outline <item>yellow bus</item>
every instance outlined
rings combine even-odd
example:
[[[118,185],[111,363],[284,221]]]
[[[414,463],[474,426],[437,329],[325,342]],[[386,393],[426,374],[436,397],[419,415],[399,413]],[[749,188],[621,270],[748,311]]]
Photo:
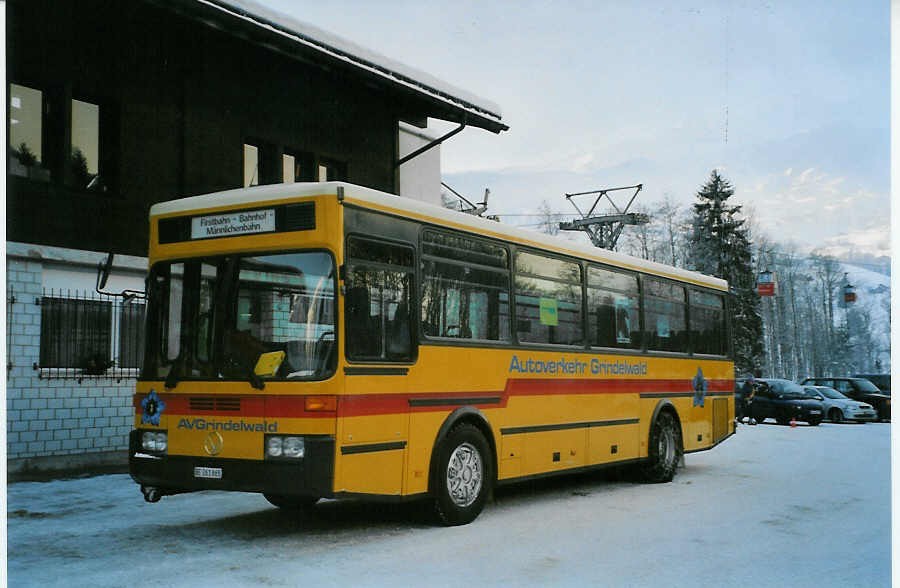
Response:
[[[130,472],[149,502],[183,492],[212,489],[261,493],[278,508],[307,509],[321,498],[363,497],[404,500],[427,496],[443,524],[466,524],[478,516],[496,485],[632,462],[650,482],[670,481],[684,454],[710,449],[734,433],[733,363],[730,359],[727,283],[722,280],[574,243],[346,183],[330,182],[253,187],[160,203],[151,208],[145,359],[134,397],[135,425],[130,438]]]

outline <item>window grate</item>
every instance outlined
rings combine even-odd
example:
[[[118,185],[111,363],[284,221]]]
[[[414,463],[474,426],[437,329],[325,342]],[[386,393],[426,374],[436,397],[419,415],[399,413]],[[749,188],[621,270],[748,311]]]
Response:
[[[7,303],[6,312],[7,310],[6,323],[7,327],[6,332],[7,367],[7,376],[8,378],[14,366],[12,354],[13,344],[13,317],[14,305],[17,301],[13,287],[9,285],[7,292]]]
[[[40,350],[38,370],[40,379],[85,379],[108,378],[119,380],[137,376],[143,357],[143,343],[145,304],[142,298],[123,298],[103,294],[51,289],[45,290],[38,302],[41,308]]]

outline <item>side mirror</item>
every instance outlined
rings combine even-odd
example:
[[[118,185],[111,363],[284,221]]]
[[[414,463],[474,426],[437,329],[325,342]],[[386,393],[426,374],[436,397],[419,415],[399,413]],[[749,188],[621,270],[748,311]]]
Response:
[[[105,260],[98,263],[95,289],[97,293],[109,296],[123,297],[123,303],[127,303],[134,298],[146,298],[145,292],[126,289],[118,293],[108,292],[104,291],[111,273],[114,256],[114,252],[109,252]],[[145,287],[149,286],[149,282],[145,281]]]
[[[104,289],[107,283],[111,270],[113,262],[114,254],[113,252],[109,252],[105,261],[98,262],[96,289],[98,292]]]

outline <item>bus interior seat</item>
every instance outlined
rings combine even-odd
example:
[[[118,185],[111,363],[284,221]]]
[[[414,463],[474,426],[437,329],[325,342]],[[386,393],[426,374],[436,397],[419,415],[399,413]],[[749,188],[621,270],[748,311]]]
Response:
[[[374,324],[373,319],[370,314],[370,300],[369,289],[365,286],[355,286],[348,289],[345,298],[345,313],[347,324],[347,340],[357,355],[362,356],[370,356],[379,355],[380,349],[380,341],[375,339],[375,335],[380,334],[380,328]]]
[[[401,302],[397,307],[395,311],[393,320],[390,321],[387,328],[387,351],[388,357],[392,358],[407,357],[410,353],[411,348],[409,311],[407,303]]]
[[[315,354],[315,372],[318,376],[327,373],[333,370],[336,364],[335,343],[334,332],[325,333],[320,337],[316,343]]]

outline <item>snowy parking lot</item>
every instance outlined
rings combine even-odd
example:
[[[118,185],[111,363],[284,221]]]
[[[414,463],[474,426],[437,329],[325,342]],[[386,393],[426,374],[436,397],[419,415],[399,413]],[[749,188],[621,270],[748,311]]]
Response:
[[[890,428],[889,424],[837,425],[826,423],[816,427],[767,425],[739,427],[738,434],[713,451],[690,455],[672,484],[646,485],[601,472],[502,488],[474,524],[448,529],[430,525],[416,507],[340,501],[320,502],[313,520],[299,521],[270,506],[260,495],[208,492],[167,497],[157,504],[146,504],[127,474],[45,482],[21,482],[8,485],[8,586],[199,586],[387,586],[547,586],[889,586],[891,579]]]

